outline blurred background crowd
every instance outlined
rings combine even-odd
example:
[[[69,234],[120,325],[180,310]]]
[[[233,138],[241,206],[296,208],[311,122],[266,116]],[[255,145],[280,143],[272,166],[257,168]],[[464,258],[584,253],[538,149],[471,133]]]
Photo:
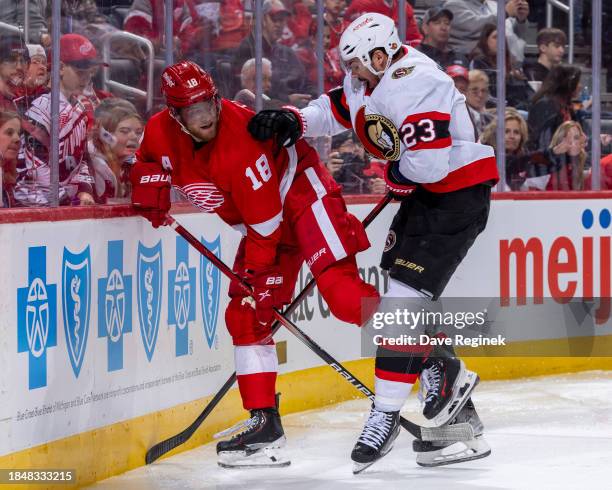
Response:
[[[300,107],[342,82],[344,75],[337,47],[343,28],[364,12],[380,12],[404,24],[398,27],[407,44],[436,60],[466,97],[480,140],[497,148],[497,105],[505,107],[505,177],[497,191],[584,190],[592,189],[592,91],[591,0],[574,0],[572,13],[554,8],[549,19],[545,0],[265,0],[256,7],[254,0],[0,0],[0,174],[2,193],[0,207],[129,203],[129,173],[147,118],[164,107],[159,90],[159,75],[168,62],[188,59],[197,62],[213,76],[222,96],[256,108],[256,66],[261,66],[263,108],[272,108],[290,104]],[[347,194],[384,194],[383,161],[372,159],[350,131],[314,142],[324,162]],[[612,189],[612,76],[612,51],[603,50],[601,73],[600,189]],[[497,8],[505,12],[505,100],[497,98]],[[52,6],[57,1],[61,2],[58,87],[51,84]],[[59,90],[59,155],[51,155],[51,90]],[[603,1],[602,44],[612,41],[612,1]],[[261,60],[256,59],[256,12],[261,12]],[[53,180],[59,183],[57,196],[51,194]]]

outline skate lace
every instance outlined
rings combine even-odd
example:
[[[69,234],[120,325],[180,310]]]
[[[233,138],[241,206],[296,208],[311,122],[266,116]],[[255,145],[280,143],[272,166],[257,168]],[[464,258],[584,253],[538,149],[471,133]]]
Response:
[[[392,415],[387,413],[372,409],[367,420],[363,430],[358,440],[358,442],[365,444],[376,449],[380,448],[389,432],[392,424]]]
[[[234,425],[228,428],[213,435],[213,438],[216,439],[225,437],[236,434],[234,435],[237,437],[247,433],[255,427],[256,427],[259,421],[259,418],[256,414],[248,419],[241,421]]]
[[[420,390],[418,394],[418,397],[421,402],[426,403],[430,401],[435,397],[440,386],[441,378],[441,372],[438,364],[434,364],[434,365],[422,371],[420,382]]]

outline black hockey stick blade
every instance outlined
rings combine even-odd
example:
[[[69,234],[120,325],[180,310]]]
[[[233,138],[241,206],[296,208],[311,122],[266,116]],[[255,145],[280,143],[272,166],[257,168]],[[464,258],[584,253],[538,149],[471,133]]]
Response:
[[[152,446],[147,452],[145,457],[145,461],[147,465],[152,463],[168,452],[181,445],[187,441],[199,427],[233,385],[236,380],[236,373],[234,372],[205,408],[203,412],[196,418],[194,422],[181,432],[171,437]]]

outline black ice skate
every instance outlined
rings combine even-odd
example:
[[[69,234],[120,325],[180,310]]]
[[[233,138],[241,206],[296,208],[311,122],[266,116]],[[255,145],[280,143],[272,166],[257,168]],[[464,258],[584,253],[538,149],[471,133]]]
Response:
[[[385,412],[379,411],[372,407],[371,411],[361,434],[351,454],[351,458],[354,462],[353,474],[357,474],[366,469],[388,453],[392,449],[394,441],[398,435],[400,430],[399,417],[399,411],[391,412]]]
[[[468,440],[451,443],[439,441],[435,442],[416,440],[413,441],[413,449],[417,454],[416,461],[420,466],[431,467],[454,464],[483,458],[491,455],[491,449],[483,436],[484,426],[477,413],[471,400],[469,400],[450,423],[449,425],[457,423],[469,423],[474,431],[474,437]]]
[[[281,448],[284,447],[286,440],[277,408],[252,409],[250,418],[225,431],[215,435],[215,438],[226,436],[244,428],[242,432],[234,435],[231,439],[217,443],[218,464],[222,467],[231,468],[276,467],[282,467],[290,465],[290,461],[284,456]]]
[[[463,361],[453,357],[430,358],[425,365],[420,377],[421,387],[420,399],[424,402],[423,415],[434,422],[436,426],[444,425],[454,418],[467,401],[479,381],[479,377],[476,373],[465,368]]]

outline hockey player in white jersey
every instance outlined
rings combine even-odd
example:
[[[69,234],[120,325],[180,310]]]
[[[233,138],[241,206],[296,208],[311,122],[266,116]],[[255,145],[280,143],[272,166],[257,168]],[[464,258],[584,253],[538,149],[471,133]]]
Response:
[[[291,145],[300,137],[334,135],[352,127],[370,155],[387,161],[386,176],[388,187],[395,195],[404,196],[391,226],[380,265],[390,273],[389,289],[385,296],[432,304],[438,299],[455,270],[486,225],[489,211],[491,187],[499,180],[493,148],[476,143],[475,131],[462,94],[455,89],[453,81],[427,56],[401,43],[393,21],[384,15],[363,14],[350,24],[342,35],[339,48],[347,70],[343,85],[320,97],[301,110],[291,107],[260,112],[250,121],[249,130],[258,139],[276,138],[279,144]],[[476,433],[473,439],[454,444],[413,441],[418,465],[435,466],[486,457],[491,450],[482,436],[482,427],[469,396],[479,380],[451,351],[436,350],[423,345],[397,352],[379,346],[376,359],[375,384],[376,397],[365,426],[351,455],[358,473],[389,452],[399,432],[399,412],[419,374],[424,391],[424,416],[438,424],[470,421]]]

